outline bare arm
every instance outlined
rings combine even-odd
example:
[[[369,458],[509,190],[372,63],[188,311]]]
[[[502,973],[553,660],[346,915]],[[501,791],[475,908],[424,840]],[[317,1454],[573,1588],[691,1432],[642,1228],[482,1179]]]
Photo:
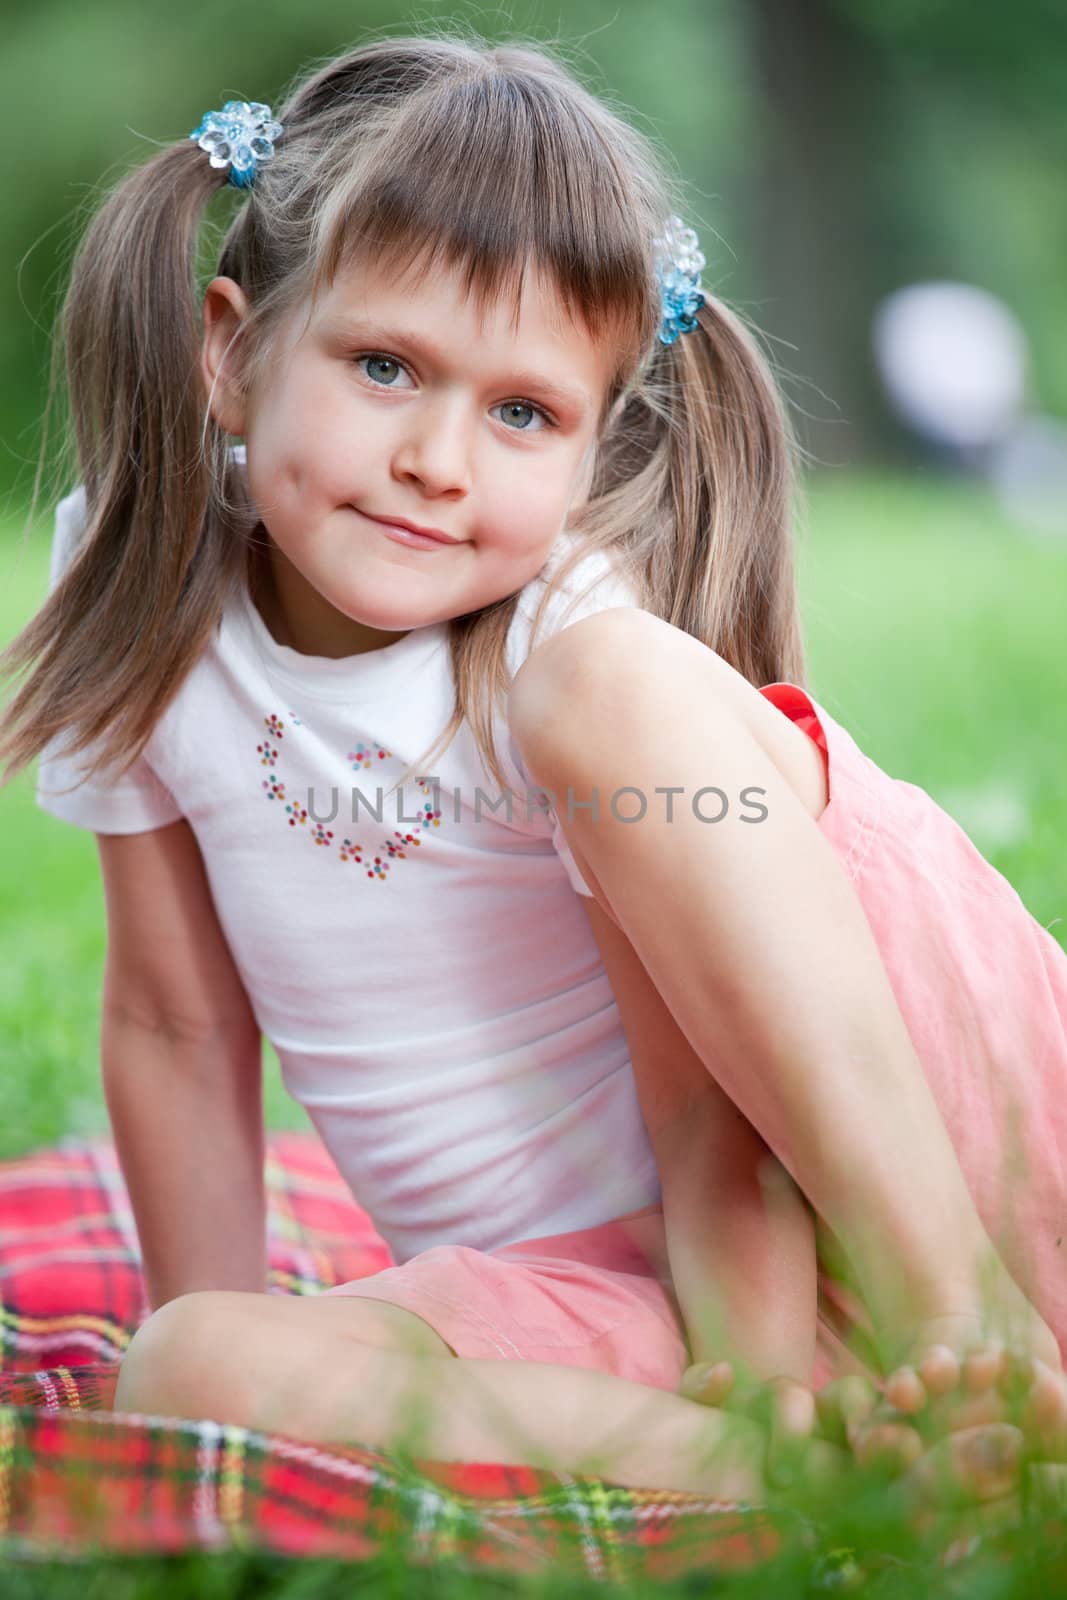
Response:
[[[150,1310],[197,1289],[225,1288],[263,1292],[267,1291],[266,1200],[263,1179],[264,1147],[259,1046],[251,1047],[238,1058],[176,1042],[144,1028],[105,1019],[102,1035],[103,1085],[117,1154],[130,1199],[140,1245]]]
[[[814,1219],[805,1201],[752,1127],[723,1092],[681,1032],[621,928],[595,900],[584,901],[617,1001],[630,1048],[641,1108],[660,1172],[669,1261],[694,1363],[729,1359],[738,1371],[758,1380],[787,1375],[809,1385],[815,1352],[816,1268]]]
[[[181,1294],[212,1287],[265,1291],[267,1274],[260,1032],[218,921],[196,839],[186,821],[134,835],[97,835],[108,911],[108,946],[103,995],[101,1046],[103,1084],[120,1165],[127,1186],[141,1247],[151,1310]]]
[[[814,1362],[817,1288],[814,1220],[806,1201],[758,1135],[723,1094],[721,1107],[692,1111],[678,1126],[663,1128],[653,1143],[661,1176],[668,1251],[674,1285],[684,1317],[693,1363],[730,1360],[736,1372],[757,1380],[787,1376],[809,1386]]]

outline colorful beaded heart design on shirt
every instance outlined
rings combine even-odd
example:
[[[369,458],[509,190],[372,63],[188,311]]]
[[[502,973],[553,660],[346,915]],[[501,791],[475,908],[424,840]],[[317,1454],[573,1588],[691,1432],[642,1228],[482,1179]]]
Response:
[[[360,840],[345,836],[335,840],[335,833],[322,822],[309,817],[308,809],[287,794],[285,780],[274,772],[262,781],[262,788],[268,801],[277,802],[280,815],[285,815],[290,828],[307,830],[305,836],[317,847],[336,852],[341,862],[354,862],[364,868],[367,878],[384,882],[395,860],[408,859],[408,850],[422,846],[420,834],[440,825],[441,811],[433,805],[432,787],[422,776],[414,779],[424,797],[418,818],[412,824],[415,832],[394,830],[392,836],[378,841],[377,854],[370,855]],[[261,766],[277,769],[286,730],[277,713],[271,712],[263,718],[268,735],[255,747]],[[373,770],[378,763],[393,759],[392,752],[372,741],[360,740],[346,753],[354,772]],[[297,727],[303,725],[294,712],[287,713]]]

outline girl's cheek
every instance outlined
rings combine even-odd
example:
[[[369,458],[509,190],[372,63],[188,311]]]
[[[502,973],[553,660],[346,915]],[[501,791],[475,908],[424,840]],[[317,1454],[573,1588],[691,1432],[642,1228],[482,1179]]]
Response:
[[[511,546],[516,553],[544,541],[562,526],[568,504],[567,485],[551,481],[543,470],[526,474],[505,484],[488,498],[485,507],[486,520],[497,530],[501,540]]]

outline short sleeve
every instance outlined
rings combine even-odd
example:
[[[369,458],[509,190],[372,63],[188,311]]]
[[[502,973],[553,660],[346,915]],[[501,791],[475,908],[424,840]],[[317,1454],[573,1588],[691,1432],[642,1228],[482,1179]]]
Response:
[[[533,641],[534,648],[575,622],[600,611],[620,607],[640,608],[639,597],[630,582],[614,569],[602,553],[595,552],[582,562],[577,563],[564,588],[548,602],[545,615]],[[509,639],[509,667],[513,676],[530,653],[532,621],[545,584],[551,577],[551,569],[523,591]],[[594,897],[577,864],[554,808],[547,816],[553,846],[576,893],[587,898]],[[509,731],[508,756],[525,788],[535,787],[524,766],[520,752]],[[567,800],[562,796],[564,812]]]
[[[66,754],[68,736],[60,736],[44,747],[38,762],[36,802],[40,809],[74,825],[105,834],[125,834],[151,830],[179,819],[183,813],[171,794],[150,767],[143,753],[123,776],[110,780],[101,773],[86,781],[81,775],[92,759],[94,747],[87,747],[71,757]],[[73,555],[85,525],[85,490],[81,485],[57,505],[50,567],[49,594],[53,591]]]
[[[553,812],[552,819],[553,823],[552,842],[575,892],[587,898],[593,898],[593,892],[588,885],[576,862],[565,837],[561,823]]]

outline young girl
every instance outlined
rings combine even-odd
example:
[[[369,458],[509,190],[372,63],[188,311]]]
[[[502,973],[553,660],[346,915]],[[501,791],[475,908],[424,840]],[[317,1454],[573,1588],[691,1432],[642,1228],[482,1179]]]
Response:
[[[281,111],[234,101],[120,184],[89,227],[62,322],[82,484],[58,505],[49,598],[3,658],[34,669],[8,707],[0,746],[9,778],[40,753],[39,804],[97,835],[109,918],[101,1051],[107,1103],[137,1222],[152,1310],[121,1363],[117,1409],[211,1417],[313,1440],[398,1445],[428,1384],[423,1455],[598,1471],[617,1482],[760,1499],[759,1423],[722,1409],[776,1396],[775,1427],[825,1431],[812,1466],[886,1443],[910,1462],[922,1441],[900,1418],[921,1412],[951,1435],[913,1470],[966,1442],[1062,1450],[1067,1289],[1058,1254],[1067,1188],[1067,956],[923,790],[884,775],[807,691],[794,585],[789,437],[778,392],[752,338],[698,280],[703,261],[648,144],[539,49],[393,38],[352,50],[299,83]],[[308,1299],[265,1293],[260,1035],[398,1264]],[[241,193],[199,310],[193,273],[204,206],[227,183]],[[1029,1397],[1022,1432],[1005,1421],[1012,1372]],[[842,1435],[854,1402],[868,1427]]]

